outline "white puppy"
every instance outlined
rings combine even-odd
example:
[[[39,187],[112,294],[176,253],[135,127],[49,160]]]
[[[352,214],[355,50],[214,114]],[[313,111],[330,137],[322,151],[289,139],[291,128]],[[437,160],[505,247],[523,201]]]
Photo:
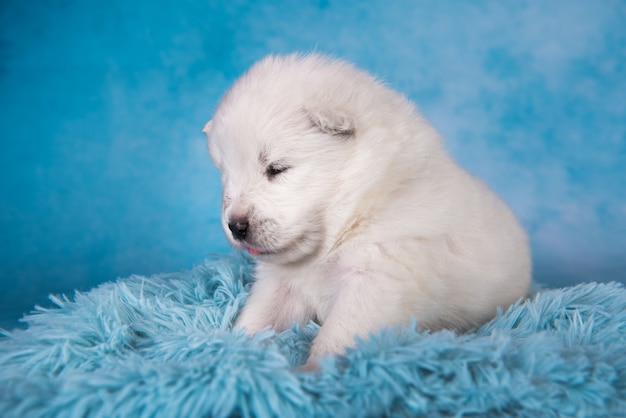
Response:
[[[437,131],[420,115],[413,104],[366,73],[345,62],[316,55],[269,56],[255,65],[232,86],[220,103],[212,120],[205,126],[211,157],[223,175],[223,225],[232,244],[256,257],[256,279],[247,302],[236,323],[252,334],[268,326],[280,331],[290,327],[294,321],[303,324],[312,319],[321,325],[306,366],[314,368],[320,355],[340,353],[359,336],[364,337],[382,327],[408,323],[413,316],[424,329],[450,328],[462,331],[490,320],[499,307],[505,308],[528,292],[531,267],[527,237],[510,210],[488,187],[458,166],[447,154]]]

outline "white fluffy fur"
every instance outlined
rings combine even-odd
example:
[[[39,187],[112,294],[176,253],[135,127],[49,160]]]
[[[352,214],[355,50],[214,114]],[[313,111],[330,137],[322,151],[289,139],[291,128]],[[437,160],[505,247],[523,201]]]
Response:
[[[223,174],[223,224],[226,232],[235,247],[247,250],[257,258],[256,281],[237,323],[251,334],[269,326],[281,331],[295,322],[305,323],[312,319],[323,325],[314,341],[308,365],[314,367],[319,356],[340,352],[353,343],[355,335],[365,337],[379,328],[408,322],[413,316],[421,327],[431,329],[450,328],[462,331],[489,320],[500,306],[505,308],[528,292],[531,267],[527,237],[510,210],[488,187],[458,166],[447,154],[438,133],[404,97],[348,63],[314,54],[305,56],[270,56],[259,62],[239,79],[221,101],[212,120],[205,126],[211,157]],[[248,222],[245,240],[234,239],[227,225],[240,219]]]

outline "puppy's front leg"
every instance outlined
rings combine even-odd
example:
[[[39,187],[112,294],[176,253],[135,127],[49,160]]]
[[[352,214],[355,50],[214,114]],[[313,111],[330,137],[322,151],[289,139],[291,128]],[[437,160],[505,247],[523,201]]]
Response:
[[[245,328],[247,334],[253,334],[265,328],[271,327],[278,332],[280,332],[290,327],[293,321],[301,323],[308,321],[308,314],[305,308],[305,304],[301,302],[299,295],[295,293],[287,283],[275,278],[259,278],[253,285],[247,301],[242,311],[236,321],[235,326]]]
[[[265,328],[274,326],[277,314],[273,295],[280,290],[277,280],[266,280],[264,284],[262,280],[257,280],[252,286],[247,300],[235,323],[236,327],[244,328],[247,334],[253,334]]]
[[[307,370],[315,369],[319,358],[327,354],[340,354],[344,352],[346,347],[353,345],[355,336],[366,337],[382,327],[401,323],[407,320],[406,315],[402,312],[401,301],[402,294],[391,280],[378,273],[355,271],[342,277],[339,292],[332,308],[320,329],[317,336],[313,342],[309,359],[303,369]]]

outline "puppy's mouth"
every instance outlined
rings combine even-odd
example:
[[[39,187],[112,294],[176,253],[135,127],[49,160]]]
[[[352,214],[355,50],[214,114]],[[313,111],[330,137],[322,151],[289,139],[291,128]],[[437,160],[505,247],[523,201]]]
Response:
[[[242,248],[252,256],[262,257],[267,256],[278,255],[288,250],[289,249],[269,249],[261,248],[244,244]]]
[[[265,252],[259,249],[251,247],[247,247],[245,248],[248,253],[253,256],[261,255],[265,254]]]
[[[271,234],[270,222],[266,220],[263,229],[258,221],[251,227],[249,221],[243,222],[230,221],[230,223],[225,223],[224,228],[228,235],[229,240],[234,247],[247,253],[260,261],[276,263],[281,263],[292,262],[310,256],[317,250],[320,233],[319,231],[303,230],[300,234],[289,237]]]
[[[259,246],[246,242],[240,243],[242,249],[252,256],[257,257],[266,258],[264,257],[280,256],[291,253],[301,248],[302,244],[307,243],[306,234],[290,242],[283,246],[276,248],[270,248]]]

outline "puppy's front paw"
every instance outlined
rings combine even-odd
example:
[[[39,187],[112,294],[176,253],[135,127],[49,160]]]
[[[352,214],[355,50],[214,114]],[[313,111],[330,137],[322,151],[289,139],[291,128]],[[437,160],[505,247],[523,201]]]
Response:
[[[260,331],[264,329],[269,329],[271,325],[265,325],[265,326],[258,321],[253,321],[247,320],[242,314],[235,322],[233,326],[234,329],[243,329],[246,335],[253,335]]]
[[[320,370],[320,368],[319,364],[316,359],[312,358],[308,358],[310,359],[304,364],[296,368],[297,373],[298,372],[316,372]]]

